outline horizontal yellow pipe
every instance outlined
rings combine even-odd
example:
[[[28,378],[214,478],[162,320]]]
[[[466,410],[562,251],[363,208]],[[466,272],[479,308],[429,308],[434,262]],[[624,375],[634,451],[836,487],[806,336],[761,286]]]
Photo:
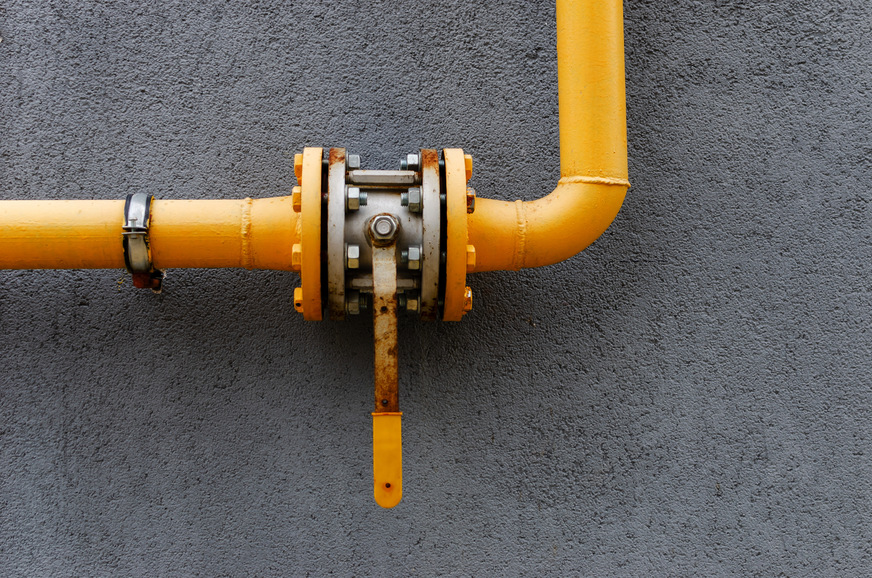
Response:
[[[261,199],[223,200],[155,200],[152,205],[149,237],[153,263],[156,268],[235,267],[262,269],[292,270],[291,252],[294,243],[299,243],[298,214],[293,211],[291,196]],[[0,269],[46,269],[123,268],[122,235],[124,201],[1,201],[0,209]]]
[[[621,208],[628,186],[622,1],[618,0],[557,0],[558,81],[561,154],[561,178],[556,188],[550,195],[532,202],[510,202],[482,199],[476,201],[475,212],[469,216],[469,242],[476,247],[476,272],[542,266],[565,260],[585,248],[605,231]]]

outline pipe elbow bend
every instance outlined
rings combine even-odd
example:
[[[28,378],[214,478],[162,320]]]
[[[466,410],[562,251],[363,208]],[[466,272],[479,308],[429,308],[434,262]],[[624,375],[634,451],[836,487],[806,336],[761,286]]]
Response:
[[[476,247],[477,259],[475,271],[514,270],[551,265],[568,259],[587,247],[607,229],[621,208],[629,183],[626,179],[608,177],[571,176],[561,178],[553,192],[546,196],[531,202],[516,201],[512,202],[478,199],[475,212],[468,218],[469,242]]]

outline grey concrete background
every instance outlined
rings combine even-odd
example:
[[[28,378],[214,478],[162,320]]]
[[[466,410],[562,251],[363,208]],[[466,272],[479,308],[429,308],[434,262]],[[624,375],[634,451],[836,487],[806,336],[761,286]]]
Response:
[[[373,503],[370,474],[371,322],[304,323],[291,306],[294,274],[221,270],[171,270],[163,296],[134,290],[123,271],[1,272],[0,282],[0,574],[5,576],[484,575],[692,576],[705,575],[859,576],[872,574],[870,234],[872,11],[866,1],[648,1],[625,5],[631,181],[634,185],[612,229],[580,256],[548,269],[475,275],[476,309],[460,325],[401,323],[401,397],[404,419],[405,499],[388,512]],[[554,8],[549,1],[459,2],[54,2],[12,1],[0,5],[0,195],[4,198],[119,198],[131,191],[150,191],[166,199],[286,195],[294,183],[290,159],[306,145],[347,145],[372,167],[393,167],[401,155],[420,146],[462,146],[477,158],[473,184],[485,196],[534,198],[551,190],[558,176]]]

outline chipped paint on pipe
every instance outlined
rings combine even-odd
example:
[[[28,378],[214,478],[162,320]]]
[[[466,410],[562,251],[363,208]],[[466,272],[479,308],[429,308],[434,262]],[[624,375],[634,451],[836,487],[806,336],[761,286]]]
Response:
[[[510,270],[548,265],[567,259],[585,248],[606,230],[621,208],[628,186],[622,1],[618,0],[587,1],[573,0],[557,0],[557,32],[561,178],[555,190],[547,196],[531,202],[510,202],[478,198],[474,213],[469,216],[469,242],[476,247],[477,257],[475,271]]]

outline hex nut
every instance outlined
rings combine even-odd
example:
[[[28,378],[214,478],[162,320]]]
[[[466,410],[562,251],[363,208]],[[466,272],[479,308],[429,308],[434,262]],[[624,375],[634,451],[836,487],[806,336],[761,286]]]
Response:
[[[302,190],[300,186],[294,186],[292,190],[292,205],[293,211],[297,213],[301,212],[302,202]]]
[[[301,244],[292,244],[292,256],[291,258],[292,270],[297,271],[301,270],[302,259],[302,255]]]
[[[467,187],[466,194],[466,199],[467,213],[471,214],[475,211],[476,191],[471,187]]]
[[[360,314],[361,308],[361,296],[359,291],[354,290],[350,290],[346,295],[346,310],[347,314],[354,315]]]
[[[359,170],[361,165],[361,160],[359,155],[353,154],[349,154],[346,158],[346,168],[350,171],[355,170]]]
[[[358,269],[360,266],[360,249],[359,245],[349,244],[346,250],[346,267],[349,269]]]
[[[347,186],[346,189],[346,206],[347,210],[351,211],[355,211],[359,209],[361,204],[361,193],[359,187]]]
[[[407,291],[406,294],[406,304],[405,308],[407,312],[418,312],[420,307],[420,300],[417,292]]]
[[[294,155],[294,168],[295,176],[298,182],[302,181],[303,159],[303,153],[298,153]]]
[[[409,270],[420,270],[421,266],[422,251],[420,246],[410,246],[408,249],[408,260],[407,265]]]
[[[373,240],[378,241],[391,241],[397,234],[398,224],[394,217],[382,214],[373,218],[370,224],[370,230]]]
[[[415,171],[419,170],[420,162],[418,153],[410,153],[401,162],[401,170],[408,170]]]
[[[475,271],[476,261],[476,253],[474,245],[467,245],[466,252],[466,268],[468,273]]]
[[[472,155],[468,154],[464,154],[465,172],[467,182],[471,178],[473,170],[473,159]]]
[[[413,187],[408,190],[408,208],[410,212],[416,213],[420,213],[422,210],[422,192],[421,188],[417,187]]]
[[[472,291],[470,287],[465,287],[464,294],[464,302],[463,311],[464,313],[468,312],[472,310],[473,302],[473,298]]]

